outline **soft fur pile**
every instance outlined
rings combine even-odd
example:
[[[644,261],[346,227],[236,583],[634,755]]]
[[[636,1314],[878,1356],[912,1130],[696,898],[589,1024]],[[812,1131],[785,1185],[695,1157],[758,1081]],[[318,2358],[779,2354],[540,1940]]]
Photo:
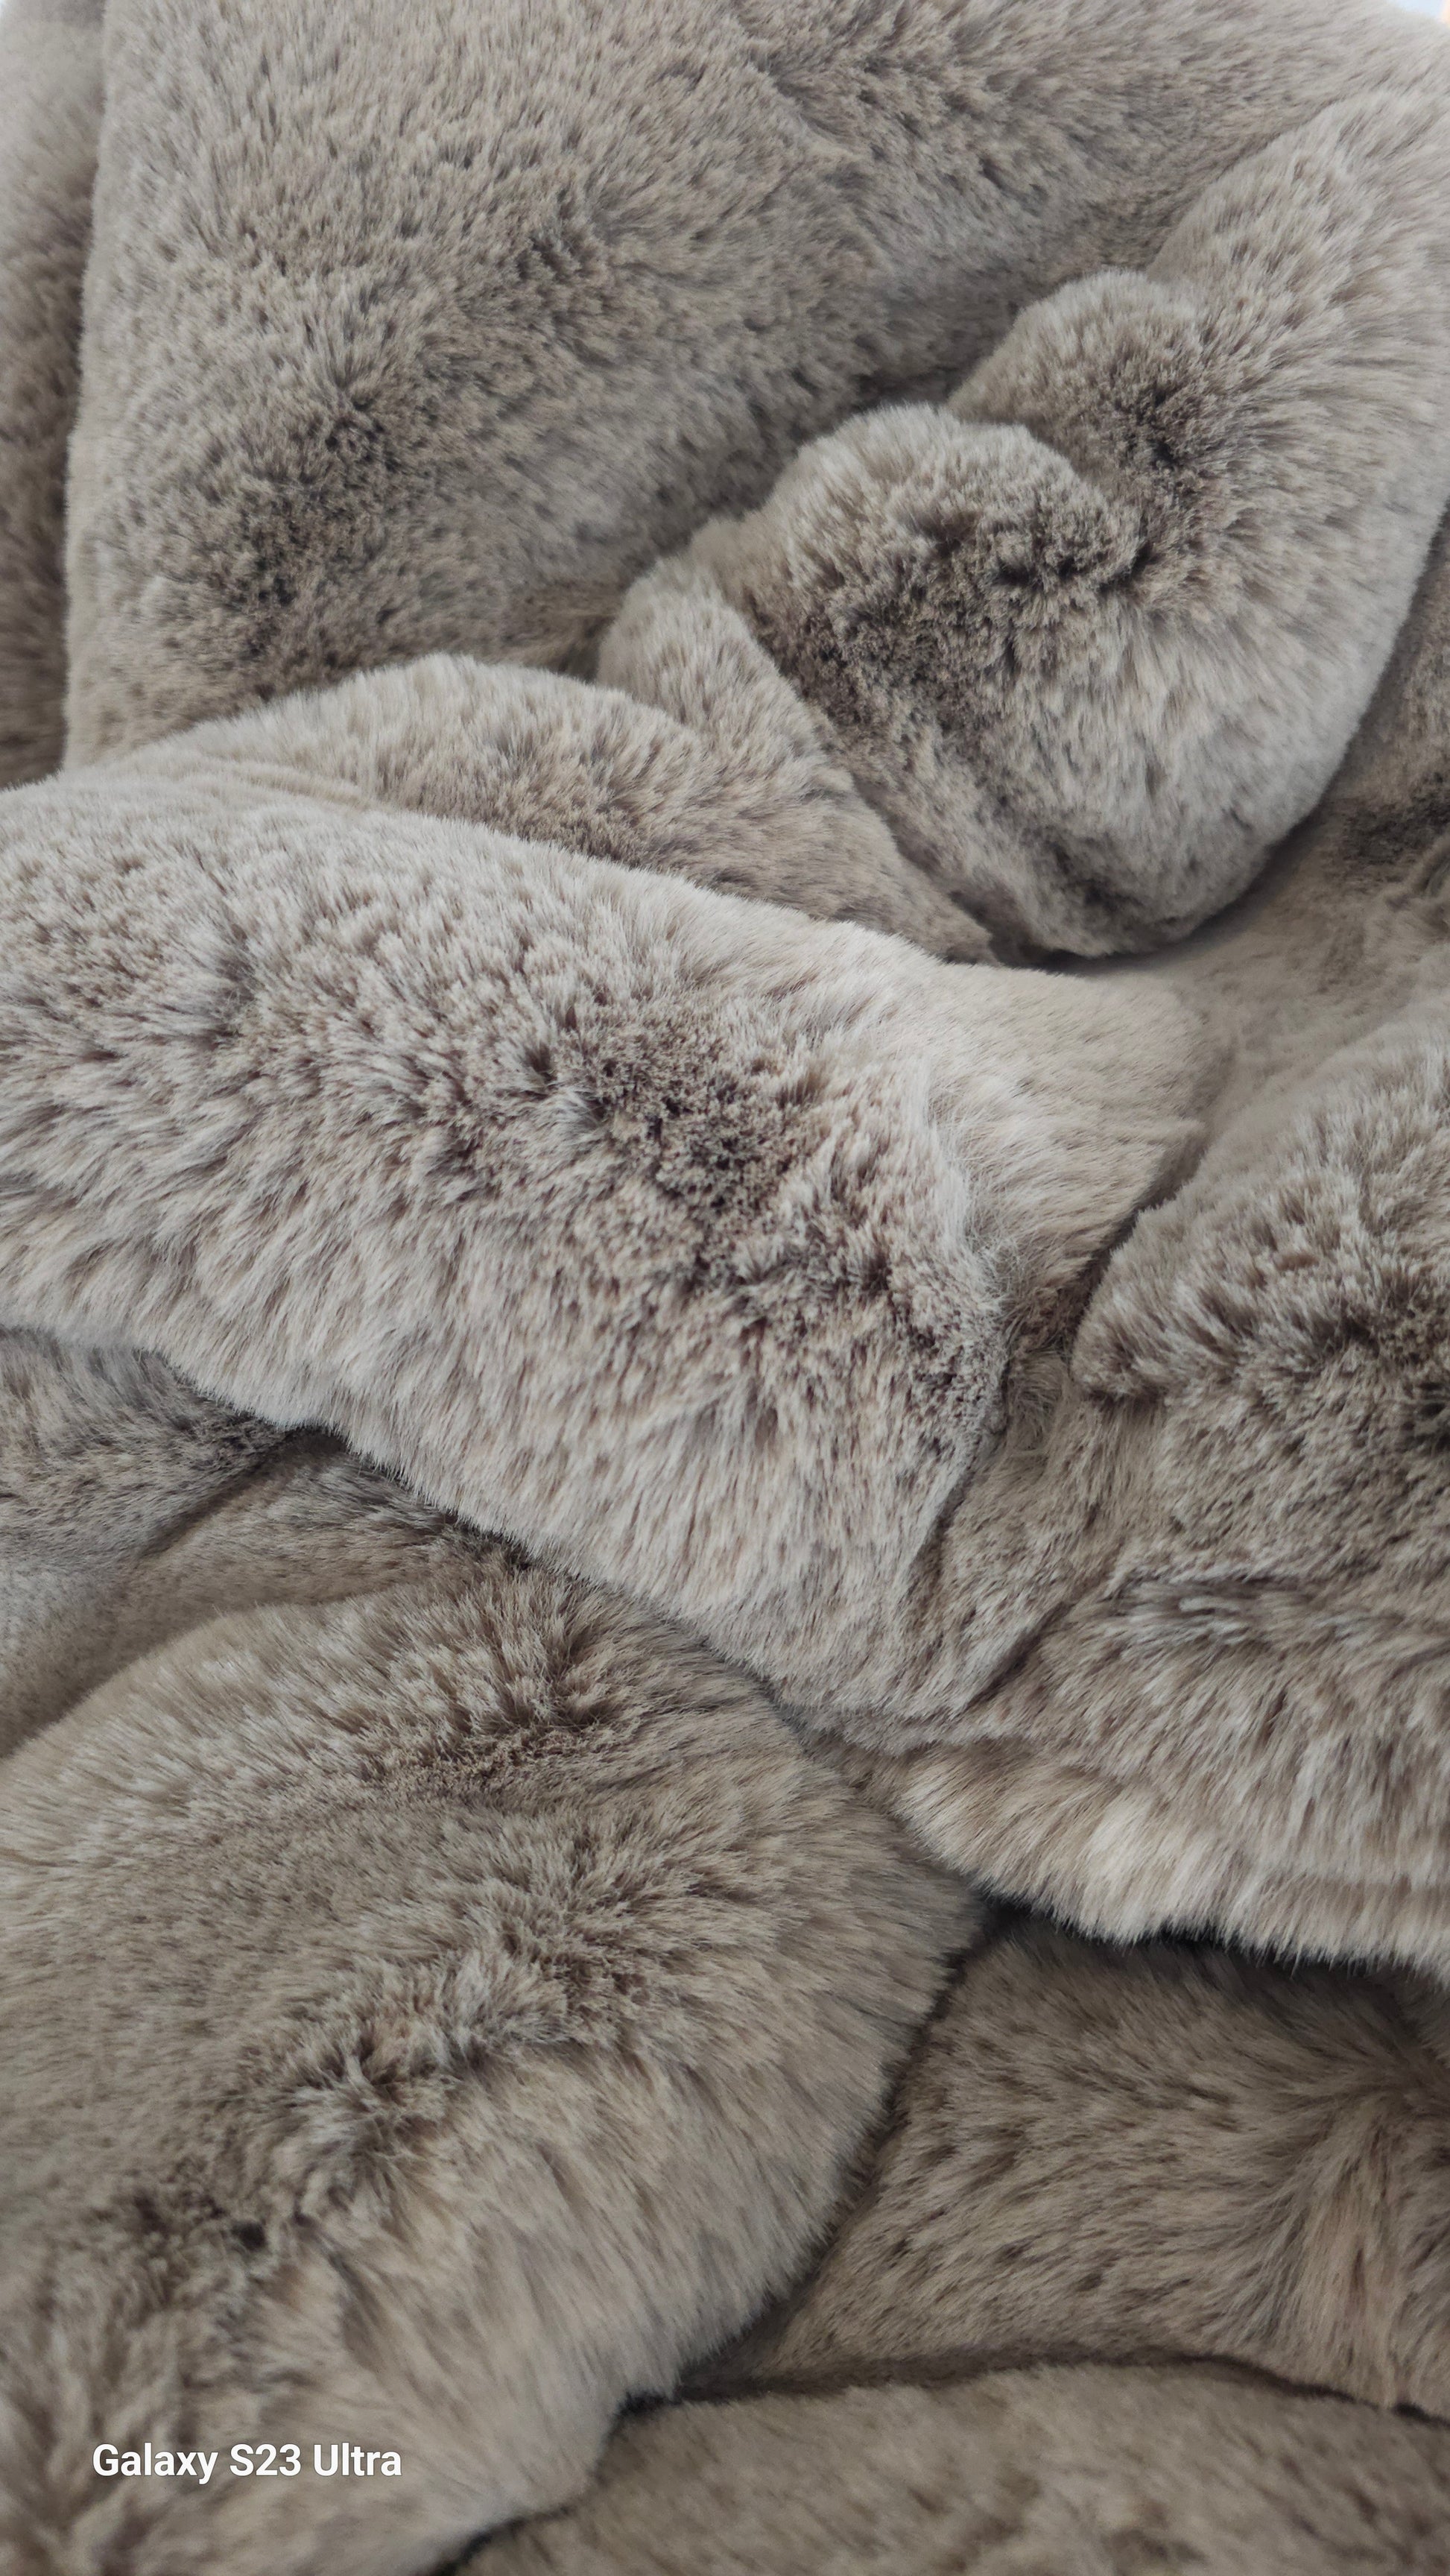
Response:
[[[1444,2576],[1450,2556],[1450,594],[1450,44],[1364,0],[654,0],[228,0],[12,0],[0,26],[0,1194],[0,2551],[11,2576],[419,2576],[465,2553],[476,2575]],[[102,2479],[97,2442],[218,2450],[210,2483]],[[311,2448],[399,2450],[397,2480],[317,2479]],[[295,2483],[232,2476],[231,2443],[298,2443]]]

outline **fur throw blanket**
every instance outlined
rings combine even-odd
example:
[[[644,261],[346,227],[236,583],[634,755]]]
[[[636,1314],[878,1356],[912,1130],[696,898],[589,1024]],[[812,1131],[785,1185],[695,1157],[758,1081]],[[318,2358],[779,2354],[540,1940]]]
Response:
[[[1450,42],[1365,0],[213,0],[9,0],[0,37],[0,2107],[0,2560],[17,2576],[801,2576],[1445,2576],[1450,2530],[1450,559]]]

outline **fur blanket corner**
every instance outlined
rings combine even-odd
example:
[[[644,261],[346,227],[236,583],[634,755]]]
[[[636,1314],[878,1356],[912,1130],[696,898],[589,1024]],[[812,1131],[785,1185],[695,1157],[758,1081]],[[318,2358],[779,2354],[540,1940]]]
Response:
[[[0,2554],[22,2576],[497,2576],[1444,2576],[1450,2565],[1450,582],[1450,42],[1373,1],[731,0],[10,0],[0,37],[0,2091]]]

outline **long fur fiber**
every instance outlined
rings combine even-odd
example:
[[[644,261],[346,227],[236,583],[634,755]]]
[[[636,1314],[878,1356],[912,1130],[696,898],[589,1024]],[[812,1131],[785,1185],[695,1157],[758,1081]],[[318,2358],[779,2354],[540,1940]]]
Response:
[[[476,2576],[928,2576],[1444,2576],[1450,2520],[1450,1772],[1447,1768],[1450,899],[1450,47],[1381,5],[1203,0],[429,0],[420,12],[319,0],[11,0],[0,141],[0,2546],[10,2576],[420,2576],[467,2553]],[[397,2478],[243,2480],[224,2464],[234,2441],[398,2451]],[[219,2453],[211,2480],[100,2477],[99,2441]]]

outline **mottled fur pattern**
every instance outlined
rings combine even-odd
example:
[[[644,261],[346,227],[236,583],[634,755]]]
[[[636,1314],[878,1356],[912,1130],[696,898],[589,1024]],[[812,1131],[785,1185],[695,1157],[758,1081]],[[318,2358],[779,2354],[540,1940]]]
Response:
[[[436,0],[408,33],[389,0],[353,0],[345,35],[319,0],[242,0],[219,22],[189,0],[108,0],[106,87],[69,527],[70,739],[85,759],[295,687],[436,649],[538,661],[587,650],[633,577],[717,512],[759,504],[800,445],[884,396],[940,395],[990,352],[1022,306],[1093,270],[1152,261],[1183,210],[1244,155],[1382,82],[1417,96],[1443,76],[1431,30],[1407,29],[1373,0],[1325,12],[1316,0],[874,0],[531,0],[527,10]]]
[[[1450,492],[1450,262],[1437,221],[1450,142],[1450,67],[1408,99],[1390,90],[1325,113],[1238,166],[1193,203],[1144,270],[1082,278],[1030,309],[944,408],[884,409],[806,451],[755,518],[706,530],[691,549],[701,589],[720,588],[831,727],[831,740],[905,852],[1016,949],[1111,953],[1180,935],[1237,893],[1324,790],[1384,667]]]
[[[1255,2366],[1276,2376],[1450,2418],[1450,2271],[1433,2251],[1444,2222],[1443,2156],[1450,2111],[1445,2005],[1439,1989],[1409,1979],[1397,1985],[1160,1946],[1113,1952],[1032,1925],[1005,1935],[975,1960],[932,2026],[865,2196],[846,2218],[822,2266],[790,2307],[709,2374],[714,2387],[836,2385],[887,2370],[901,2376],[1028,2358],[1196,2353]]]
[[[67,454],[79,388],[80,303],[89,234],[100,95],[100,0],[9,0],[0,15],[0,171],[0,498],[0,788],[47,772],[63,755],[66,684],[64,555]]]
[[[10,1762],[0,1962],[7,2017],[7,2078],[1,2115],[5,2566],[20,2572],[100,2560],[157,2576],[208,2566],[258,2574],[344,2550],[359,2571],[425,2563],[478,2530],[576,2491],[620,2402],[671,2387],[683,2358],[734,2329],[795,2270],[828,2213],[849,2152],[972,1915],[968,1893],[903,1855],[888,1828],[805,1757],[749,1687],[622,1606],[484,1551],[421,1547],[411,1581],[337,1602],[219,1619],[124,1674]],[[168,2410],[176,2440],[223,2450],[281,2425],[304,2448],[339,2435],[409,2459],[399,2485],[314,2488],[301,2557],[289,2488],[103,2484],[90,2467],[94,2442],[152,2424]]]
[[[1450,2491],[1446,2433],[1408,2420],[1375,2423],[1340,2404],[1245,2384],[1213,2371],[1084,2369],[992,2374],[951,2387],[902,2386],[674,2409],[628,2425],[616,2438],[600,2482],[577,2511],[499,2537],[469,2559],[467,2576],[700,2576],[979,2576],[1343,2576],[1441,2576]]]
[[[78,1338],[140,1340],[204,1386],[276,1420],[328,1424],[446,1507],[667,1606],[798,1699],[826,1696],[848,1659],[868,1688],[880,1655],[899,1656],[922,1555],[997,1431],[1013,1340],[1052,1315],[1091,1259],[1184,1157],[1199,1066],[1193,1018],[1168,994],[1135,1012],[1131,1060],[1158,1065],[1151,1101],[1137,1098],[1111,997],[1052,977],[940,966],[912,947],[473,826],[351,809],[244,782],[257,719],[226,735],[15,793],[5,818],[0,879],[16,936],[1,968],[4,1174],[13,1222],[0,1248],[3,1314]],[[321,769],[335,703],[317,701],[310,759]],[[83,852],[87,900],[77,912],[70,871]]]
[[[17,780],[54,767],[66,669],[70,765],[0,800],[0,1747],[2,1751],[0,2535],[22,2576],[414,2576],[492,2526],[478,2574],[972,2567],[975,2576],[1441,2574],[1450,2484],[1450,2418],[1446,1779],[1450,717],[1450,345],[1443,217],[1450,51],[1378,8],[1042,0],[652,0],[348,12],[311,0],[109,0],[92,252],[95,13],[58,4],[19,13],[0,417],[0,757]],[[107,2487],[89,2467],[96,2439],[275,2437],[402,2442],[398,2487]],[[1111,1945],[1171,1929],[1339,1963]],[[1076,1925],[989,1929],[975,1881]],[[628,2425],[572,2510],[620,2405],[694,2392]],[[1164,950],[1236,896],[1319,799],[1246,905]]]

